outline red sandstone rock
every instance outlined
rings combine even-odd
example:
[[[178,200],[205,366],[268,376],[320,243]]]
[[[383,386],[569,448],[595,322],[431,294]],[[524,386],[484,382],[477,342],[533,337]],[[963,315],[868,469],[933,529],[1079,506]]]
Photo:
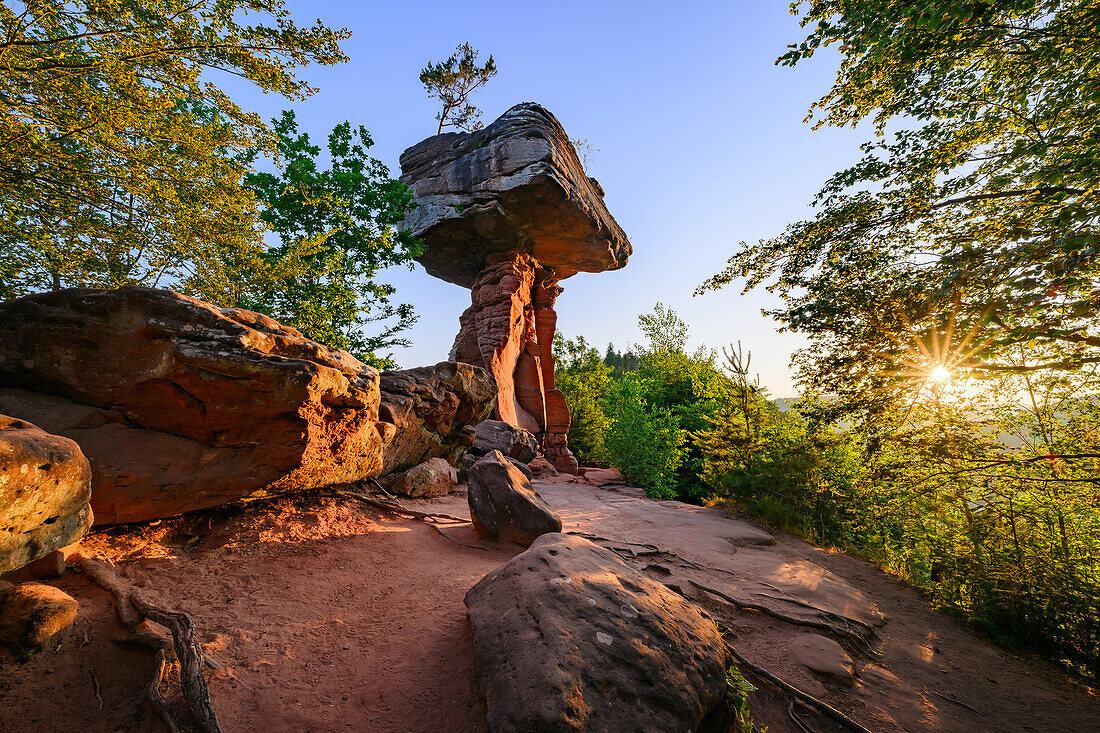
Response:
[[[496,417],[539,435],[547,458],[558,470],[576,474],[578,466],[567,446],[570,413],[560,392],[555,389],[552,347],[556,326],[555,300],[562,291],[557,282],[579,272],[599,272],[623,267],[631,252],[630,243],[604,205],[602,187],[586,176],[573,147],[557,119],[538,104],[526,103],[513,107],[492,124],[476,133],[449,133],[432,137],[408,149],[401,157],[402,179],[413,187],[418,205],[405,224],[428,244],[419,260],[430,274],[471,288],[472,305],[460,316],[460,329],[449,358],[487,368],[498,386]]]
[[[19,659],[25,659],[42,648],[51,637],[71,624],[75,619],[78,608],[77,601],[62,591],[51,586],[34,583],[27,583],[14,586],[0,587],[0,646]]]
[[[380,418],[383,426],[391,428],[394,437],[387,442],[383,468],[383,474],[413,467],[430,458],[437,457],[457,463],[473,441],[475,427],[489,416],[495,403],[496,387],[490,374],[478,367],[454,362],[442,362],[436,365],[382,373]]]
[[[379,424],[379,374],[342,351],[323,346],[263,315],[235,309],[220,309],[198,300],[167,291],[129,287],[116,290],[74,289],[33,295],[0,304],[0,410],[23,417],[79,443],[92,466],[92,505],[97,523],[141,521],[275,494],[361,480],[382,472],[384,439],[394,439],[394,428]]]
[[[88,462],[75,441],[45,432],[33,424],[0,414],[0,573],[15,570],[81,539],[91,524],[92,513],[89,507],[91,473]]]
[[[610,551],[580,537],[544,533],[531,547],[482,579],[464,597],[474,640],[475,661],[487,705],[489,731],[626,731],[650,733],[730,729],[719,725],[726,691],[727,652],[713,620],[698,607],[624,562]]]

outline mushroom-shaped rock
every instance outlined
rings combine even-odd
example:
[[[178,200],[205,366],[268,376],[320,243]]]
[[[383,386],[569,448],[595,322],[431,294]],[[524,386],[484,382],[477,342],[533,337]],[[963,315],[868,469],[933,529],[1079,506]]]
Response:
[[[540,105],[525,102],[510,109],[492,124],[476,132],[440,134],[411,147],[401,157],[402,179],[414,189],[416,207],[405,223],[427,246],[418,259],[430,275],[471,288],[472,305],[460,316],[460,329],[449,358],[489,369],[497,383],[496,417],[510,424],[539,434],[547,457],[557,469],[576,474],[577,464],[566,446],[570,415],[562,393],[555,388],[552,345],[556,327],[555,300],[561,292],[558,282],[579,272],[598,272],[623,268],[631,252],[629,241],[604,204],[602,187],[587,175],[560,122]]]
[[[627,731],[661,733],[699,731],[724,713],[721,705],[726,691],[727,651],[712,619],[696,606],[621,561],[611,552],[575,535],[549,534],[541,536],[530,548],[479,581],[464,597],[474,638],[475,662],[486,699],[489,731]]]
[[[91,525],[92,513],[89,506],[91,473],[88,461],[73,440],[45,432],[33,424],[0,414],[0,573],[12,571],[80,540]]]
[[[297,331],[258,313],[222,308],[165,290],[126,287],[114,290],[71,289],[33,295],[0,303],[0,412],[18,415],[76,442],[91,462],[95,522],[104,523],[141,521],[281,493],[361,480],[382,472],[384,439],[395,433],[379,423],[379,374],[347,353],[309,340]]]
[[[475,530],[482,534],[527,546],[542,534],[562,531],[561,518],[531,486],[529,476],[519,469],[512,460],[495,450],[479,460],[469,469],[467,497]]]
[[[490,125],[472,133],[449,133],[433,136],[407,149],[400,157],[402,180],[413,188],[418,206],[404,223],[429,245],[419,260],[430,275],[470,288],[493,253],[527,252],[559,281],[580,272],[600,272],[624,267],[632,250],[626,235],[607,210],[600,185],[585,174],[578,155],[558,119],[538,103],[521,103],[508,110]]]

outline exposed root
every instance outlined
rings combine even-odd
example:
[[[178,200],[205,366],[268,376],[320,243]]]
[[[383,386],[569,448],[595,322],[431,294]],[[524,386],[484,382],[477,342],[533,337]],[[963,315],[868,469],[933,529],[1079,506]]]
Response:
[[[175,651],[180,664],[181,685],[184,697],[199,728],[206,733],[220,733],[221,729],[216,713],[210,700],[208,687],[203,670],[203,652],[196,639],[194,620],[184,612],[161,608],[149,603],[136,588],[130,595],[130,599],[136,609],[147,618],[169,629],[172,635]]]
[[[334,491],[336,495],[354,499],[389,512],[410,517],[424,521],[446,521],[457,523],[469,524],[471,520],[453,515],[444,513],[422,512],[405,506],[395,499],[379,499],[362,493],[344,490]]]
[[[89,668],[89,672],[93,685],[93,690],[94,696],[98,704],[98,708],[102,710],[104,706],[104,701],[101,694],[101,688],[98,677],[93,668]]]
[[[807,722],[802,719],[795,709],[796,698],[792,697],[790,700],[787,711],[788,716],[796,725],[802,733],[817,733]]]
[[[856,733],[871,733],[868,729],[832,706],[805,692],[778,677],[766,669],[749,661],[727,642],[726,646],[740,664],[756,675],[770,682],[803,703],[843,725]]]
[[[931,693],[943,699],[965,708],[979,715],[984,717],[984,713],[976,708],[962,701],[955,698],[936,691],[932,689]]]
[[[146,696],[155,713],[172,733],[178,733],[179,729],[159,691],[166,661],[166,650],[170,643],[148,623],[152,620],[169,628],[173,636],[176,651],[181,663],[181,681],[184,697],[204,733],[222,733],[211,703],[202,667],[203,653],[194,638],[194,622],[186,613],[161,609],[147,603],[137,590],[118,576],[113,567],[106,560],[77,553],[75,559],[87,577],[114,597],[120,619],[131,632],[122,643],[142,645],[155,653],[153,677],[146,688]]]

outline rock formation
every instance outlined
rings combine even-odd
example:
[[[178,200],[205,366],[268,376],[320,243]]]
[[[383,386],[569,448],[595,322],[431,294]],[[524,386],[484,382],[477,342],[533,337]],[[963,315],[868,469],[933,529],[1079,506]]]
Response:
[[[615,554],[580,537],[546,533],[527,550],[480,580],[464,597],[474,639],[475,662],[486,699],[489,731],[631,731],[660,733],[711,729],[710,722],[725,713],[721,706],[726,690],[727,653],[713,620],[693,604],[619,559]]]
[[[116,290],[76,289],[39,294],[0,303],[0,412],[17,415],[78,443],[92,467],[92,506],[97,524],[139,521],[288,492],[350,482],[411,466],[437,455],[457,460],[472,439],[472,427],[491,410],[492,380],[486,372],[467,365],[443,365],[387,375],[387,404],[381,409],[380,374],[342,351],[321,345],[261,314],[221,308],[168,291],[129,287]]]
[[[454,491],[458,484],[457,470],[441,457],[433,457],[422,463],[394,476],[392,480],[384,482],[385,487],[392,493],[412,498],[432,498],[446,495]]]
[[[507,457],[515,459],[523,463],[528,463],[536,457],[539,445],[531,433],[521,428],[517,428],[505,422],[496,420],[486,420],[477,425],[474,430],[474,440],[470,448],[471,453],[479,456],[485,455],[494,450],[498,450]]]
[[[528,546],[540,535],[550,532],[560,532],[562,528],[561,518],[530,485],[530,469],[525,473],[514,459],[507,458],[498,451],[493,451],[478,461],[469,469],[467,497],[474,529],[480,534]]]
[[[441,457],[452,463],[457,463],[474,440],[474,427],[491,414],[495,398],[495,386],[492,378],[484,369],[454,362],[442,362],[436,365],[381,373],[380,420],[393,426],[393,437],[387,441],[383,464],[383,474],[413,467],[432,457]]]
[[[51,586],[34,583],[27,583],[13,586],[0,580],[0,648],[19,659],[24,660],[43,648],[48,640],[75,620],[78,609],[78,602],[62,591]]]
[[[603,188],[586,174],[562,126],[554,116],[537,104],[525,103],[513,107],[488,127],[473,133],[447,133],[429,138],[405,151],[401,157],[402,179],[415,190],[417,207],[405,223],[428,245],[419,259],[429,274],[471,289],[472,304],[460,317],[460,329],[449,358],[485,367],[495,376],[498,390],[496,412],[499,419],[539,435],[546,456],[558,469],[576,474],[577,464],[566,446],[570,415],[562,393],[555,388],[552,343],[556,328],[555,300],[563,290],[557,283],[579,272],[599,272],[624,267],[631,252],[630,243],[603,203]]]
[[[80,540],[91,525],[92,513],[89,506],[91,474],[88,461],[74,441],[48,433],[25,421],[0,415],[0,573],[12,571]]]

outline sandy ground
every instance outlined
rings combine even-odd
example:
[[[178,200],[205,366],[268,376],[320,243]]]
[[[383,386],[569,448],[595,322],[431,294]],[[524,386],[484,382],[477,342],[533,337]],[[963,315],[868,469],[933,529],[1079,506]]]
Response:
[[[211,693],[225,731],[318,731],[484,731],[485,710],[472,664],[472,645],[461,598],[478,579],[523,549],[478,539],[466,525],[444,529],[451,541],[423,523],[398,519],[348,500],[308,495],[240,509],[205,512],[148,526],[96,530],[84,546],[112,558],[122,573],[152,600],[193,614],[206,652],[222,667],[210,674]],[[600,486],[563,482],[538,484],[539,491],[563,516],[566,530],[602,536],[606,545],[640,553],[635,562],[648,573],[683,590],[733,627],[734,645],[747,658],[848,713],[873,731],[1100,731],[1100,699],[1046,663],[993,648],[954,619],[934,612],[916,592],[859,560],[767,532],[712,509],[645,499],[639,490],[612,484]],[[141,689],[150,671],[149,653],[114,643],[124,635],[109,596],[74,572],[52,582],[81,601],[78,620],[29,663],[0,668],[0,731],[156,731],[162,728],[144,704]],[[815,618],[803,603],[876,627],[880,636],[871,655],[845,641],[846,652],[815,629],[732,607],[691,582],[776,607],[795,620]],[[757,723],[775,732],[799,730],[787,715],[788,699],[750,675],[759,690],[750,697]],[[408,505],[468,516],[462,494]],[[813,731],[839,730],[835,723],[795,708]],[[179,718],[186,719],[171,672],[164,689]],[[615,480],[611,472],[590,472],[593,485]]]

